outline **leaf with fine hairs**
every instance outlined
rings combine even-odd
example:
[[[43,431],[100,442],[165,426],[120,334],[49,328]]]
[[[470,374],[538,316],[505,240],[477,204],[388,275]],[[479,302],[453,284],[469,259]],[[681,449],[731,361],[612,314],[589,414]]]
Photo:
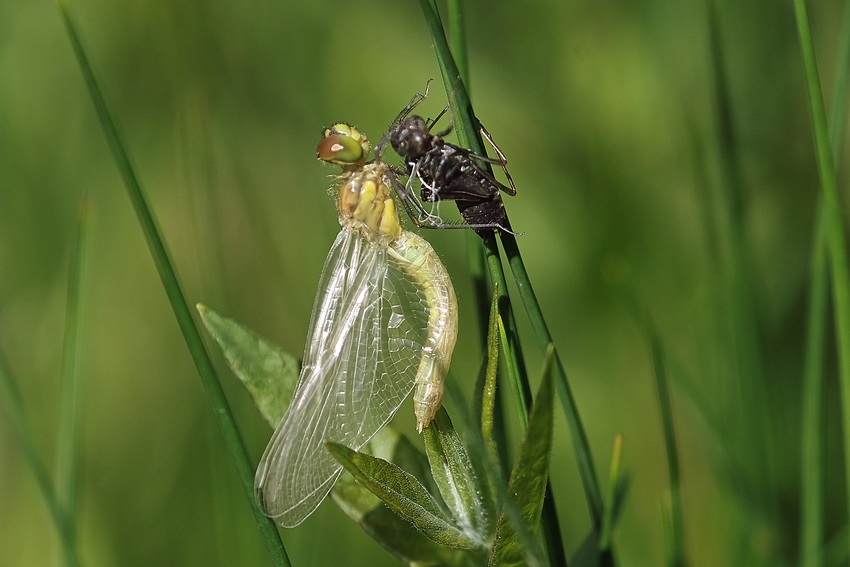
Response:
[[[206,327],[221,348],[229,365],[251,395],[261,414],[274,429],[286,412],[299,377],[300,365],[296,358],[258,336],[234,321],[199,303],[197,308]]]
[[[528,548],[528,538],[520,538],[515,525],[516,520],[521,520],[524,528],[532,539],[539,528],[547,482],[553,432],[553,389],[552,368],[553,348],[549,348],[544,375],[534,402],[525,435],[518,449],[508,488],[508,493],[519,511],[519,519],[502,512],[497,524],[495,541],[490,555],[489,566],[526,565],[530,563],[543,564],[536,550]]]
[[[488,539],[491,520],[486,510],[481,484],[466,450],[445,409],[441,407],[434,419],[424,432],[426,452],[434,479],[457,524],[467,535],[483,544]]]
[[[363,485],[358,482],[347,472],[338,481],[331,493],[332,499],[351,519],[355,521],[374,539],[389,552],[406,565],[420,567],[431,566],[470,567],[481,564],[481,555],[465,550],[452,549],[434,543],[407,521],[391,510],[376,496]],[[397,464],[408,471],[427,487],[434,484],[428,470],[427,457],[402,434],[390,427],[385,427],[362,449],[374,456]]]
[[[344,445],[329,442],[325,445],[337,461],[360,483],[381,499],[387,506],[406,520],[427,537],[438,544],[457,549],[480,549],[480,544],[461,531],[447,515],[435,499],[415,477],[394,464],[361,452],[356,452]]]

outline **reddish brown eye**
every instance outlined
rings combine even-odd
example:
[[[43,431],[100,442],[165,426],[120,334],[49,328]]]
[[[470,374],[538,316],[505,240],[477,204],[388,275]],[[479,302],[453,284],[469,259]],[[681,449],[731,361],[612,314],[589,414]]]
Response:
[[[364,163],[370,151],[370,146],[367,138],[353,127],[347,124],[341,123],[326,129],[316,151],[317,158],[327,162],[344,166],[352,166]]]
[[[346,147],[340,141],[340,136],[335,135],[331,135],[322,139],[317,146],[316,153],[317,158],[330,163],[337,163],[338,159],[342,159],[344,163],[353,163],[345,160],[345,157],[351,157],[346,155]]]

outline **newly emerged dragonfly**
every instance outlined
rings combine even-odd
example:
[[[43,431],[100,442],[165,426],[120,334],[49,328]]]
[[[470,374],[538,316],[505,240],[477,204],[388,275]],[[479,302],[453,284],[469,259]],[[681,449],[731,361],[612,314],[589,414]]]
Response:
[[[325,262],[311,318],[300,377],[291,404],[263,454],[255,479],[255,488],[264,512],[286,528],[296,526],[312,513],[331,489],[343,470],[324,445],[331,440],[359,451],[391,418],[412,389],[416,421],[419,432],[429,425],[441,403],[444,378],[448,369],[457,334],[457,303],[449,275],[428,241],[402,228],[388,177],[388,166],[378,160],[366,163],[371,146],[365,136],[344,123],[326,130],[316,152],[320,159],[343,166],[338,185],[337,211],[341,229]]]
[[[448,108],[444,109],[436,119],[430,121],[411,113],[428,95],[430,80],[423,94],[417,94],[395,119],[386,136],[379,143],[375,153],[380,153],[387,139],[398,155],[404,159],[408,183],[402,184],[393,176],[394,187],[401,198],[416,210],[410,216],[418,226],[433,228],[471,228],[483,235],[492,230],[511,232],[507,225],[506,214],[500,192],[516,195],[516,189],[507,168],[507,160],[483,125],[479,131],[493,148],[498,159],[479,154],[444,141],[444,137],[452,131],[452,125],[437,133],[432,133],[431,129]],[[425,211],[413,195],[412,186],[414,179],[420,182],[420,198],[426,202],[454,200],[465,222],[461,224],[444,223],[440,218]],[[504,185],[483,167],[484,163],[501,166],[510,185]]]

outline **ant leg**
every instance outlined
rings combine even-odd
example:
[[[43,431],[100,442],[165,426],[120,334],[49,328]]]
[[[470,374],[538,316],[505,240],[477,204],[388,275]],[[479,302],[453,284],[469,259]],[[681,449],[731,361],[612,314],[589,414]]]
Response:
[[[491,135],[479,121],[480,131],[482,135],[489,143],[498,157],[499,157],[499,161],[490,162],[501,167],[505,174],[510,185],[511,191],[505,191],[510,195],[516,195],[516,188],[512,178],[507,168],[507,158],[501,150],[496,144]]]
[[[428,97],[431,83],[433,79],[428,79],[425,90],[423,94],[417,93],[414,95],[406,106],[397,116],[393,121],[385,134],[379,141],[374,150],[376,158],[379,161],[389,138],[389,134],[396,129],[407,116],[423,101]]]

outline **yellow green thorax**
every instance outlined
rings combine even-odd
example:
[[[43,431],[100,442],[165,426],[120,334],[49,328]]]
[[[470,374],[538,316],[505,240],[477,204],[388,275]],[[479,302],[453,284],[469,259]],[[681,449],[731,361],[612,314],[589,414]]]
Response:
[[[340,225],[358,229],[369,241],[387,244],[398,238],[402,230],[401,223],[386,175],[387,166],[379,163],[364,164],[360,169],[352,170],[342,174],[337,205]]]

